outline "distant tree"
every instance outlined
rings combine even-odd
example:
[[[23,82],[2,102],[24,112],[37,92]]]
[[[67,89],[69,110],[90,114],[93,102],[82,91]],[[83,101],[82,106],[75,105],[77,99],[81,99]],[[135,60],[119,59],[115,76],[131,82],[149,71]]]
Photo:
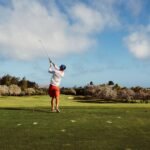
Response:
[[[91,80],[90,83],[89,83],[85,86],[94,86],[94,84]]]
[[[20,79],[17,77],[11,76],[8,74],[6,75],[5,75],[1,78],[0,79],[0,84],[3,85],[7,85],[8,86],[12,84],[16,84],[17,85],[18,84]]]
[[[114,85],[114,82],[113,81],[109,81],[108,84],[109,85]]]
[[[120,90],[122,88],[117,84],[116,83],[113,87],[113,89]]]
[[[21,81],[20,80],[19,85],[24,92],[26,88],[27,90],[28,85],[27,81],[25,77],[23,77]]]
[[[135,92],[139,92],[139,91],[143,90],[143,88],[139,86],[134,87],[130,88]]]
[[[7,74],[8,75],[4,75],[1,79],[1,85],[7,85],[7,86],[11,85],[11,81],[12,77],[11,76]]]
[[[12,84],[18,85],[19,83],[20,78],[18,77],[12,77],[11,81],[11,85]]]
[[[34,82],[32,82],[28,80],[27,81],[28,88],[33,88],[38,89],[38,84]]]
[[[35,82],[30,81],[25,79],[27,78],[23,77],[20,81],[20,78],[18,77],[12,76],[8,74],[1,77],[0,78],[0,95],[26,95],[24,94],[31,95],[36,94],[36,92],[39,94],[44,94],[46,93],[45,90],[39,88],[38,84]]]
[[[91,80],[90,85],[94,85],[94,84]]]

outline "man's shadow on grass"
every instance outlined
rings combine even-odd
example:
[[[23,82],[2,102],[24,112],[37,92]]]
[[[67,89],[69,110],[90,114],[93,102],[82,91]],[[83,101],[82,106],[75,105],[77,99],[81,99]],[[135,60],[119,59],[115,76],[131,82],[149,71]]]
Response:
[[[17,107],[12,108],[14,107],[2,107],[4,108],[0,108],[0,110],[20,110],[32,112],[32,113],[37,112],[49,113],[53,113],[50,111],[50,108],[27,108],[19,107],[21,108]]]

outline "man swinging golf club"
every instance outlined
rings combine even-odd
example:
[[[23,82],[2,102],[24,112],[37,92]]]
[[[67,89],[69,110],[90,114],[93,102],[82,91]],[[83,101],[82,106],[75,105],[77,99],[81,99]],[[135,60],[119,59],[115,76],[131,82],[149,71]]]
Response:
[[[54,112],[60,112],[59,107],[59,101],[60,91],[59,87],[61,80],[61,79],[64,75],[64,71],[66,68],[66,66],[64,65],[62,65],[58,68],[51,60],[50,62],[49,73],[53,74],[52,75],[51,82],[50,81],[49,92],[48,90],[49,95],[51,98],[51,111]],[[56,108],[54,105],[54,100],[56,100]]]

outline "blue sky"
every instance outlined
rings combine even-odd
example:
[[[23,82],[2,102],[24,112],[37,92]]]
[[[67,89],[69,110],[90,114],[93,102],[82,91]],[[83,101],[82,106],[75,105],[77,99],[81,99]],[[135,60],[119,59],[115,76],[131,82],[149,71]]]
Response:
[[[150,1],[148,0],[96,0],[33,0],[0,0],[0,77],[6,74],[10,74],[21,78],[25,76],[28,79],[36,82],[41,85],[48,85],[50,81],[51,76],[48,72],[49,63],[38,40],[42,40],[50,56],[57,65],[66,64],[67,68],[61,86],[83,86],[92,81],[96,84],[106,83],[110,80],[123,86],[131,87],[132,86],[138,86],[150,87],[150,14]]]

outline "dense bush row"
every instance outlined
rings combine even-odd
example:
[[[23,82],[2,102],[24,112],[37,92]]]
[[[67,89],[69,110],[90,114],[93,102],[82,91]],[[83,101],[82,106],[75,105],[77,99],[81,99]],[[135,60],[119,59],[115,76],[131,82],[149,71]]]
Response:
[[[4,76],[0,78],[0,85],[4,85],[9,86],[15,84],[13,85],[17,85],[23,90],[24,90],[28,88],[38,88],[38,84],[34,82],[27,80],[26,79],[24,76],[21,80],[19,77],[12,76],[8,74],[6,75],[4,75]]]
[[[47,89],[41,88],[36,89],[34,88],[27,88],[23,90],[17,85],[13,84],[9,86],[4,85],[0,85],[0,95],[5,96],[18,96],[33,95],[43,95],[47,94]]]
[[[150,89],[146,88],[138,87],[127,88],[125,87],[121,87],[117,84],[114,84],[113,81],[109,81],[107,84],[99,85],[94,85],[92,81],[91,83],[86,86],[82,87],[66,88],[61,88],[61,92],[62,94],[71,95],[78,95],[87,96],[89,97],[101,99],[107,101],[112,100],[124,102],[129,102],[127,101],[133,102],[136,100],[140,100],[145,102],[149,102],[147,101],[150,100]],[[0,95],[11,95],[15,96],[34,95],[43,95],[47,94],[48,89],[46,88],[39,88],[38,84],[25,79],[25,78],[20,79],[9,75],[6,75],[1,78],[0,79]]]
[[[66,88],[62,88],[61,91],[64,94],[80,95],[87,96],[91,96],[92,98],[96,98],[106,100],[113,100],[125,102],[134,102],[136,100],[141,100],[145,102],[149,102],[147,101],[150,100],[150,89],[146,89],[141,87],[131,87],[133,88],[120,87],[120,86],[116,84],[117,85],[110,84],[112,85],[106,84],[102,84],[104,85],[88,85],[84,87]]]
[[[16,96],[33,95],[42,95],[47,94],[47,89],[45,88],[39,88],[38,84],[34,82],[28,80],[27,81],[25,77],[24,76],[21,80],[20,78],[8,75],[4,75],[4,76],[0,78],[0,95],[4,96],[7,95]]]

